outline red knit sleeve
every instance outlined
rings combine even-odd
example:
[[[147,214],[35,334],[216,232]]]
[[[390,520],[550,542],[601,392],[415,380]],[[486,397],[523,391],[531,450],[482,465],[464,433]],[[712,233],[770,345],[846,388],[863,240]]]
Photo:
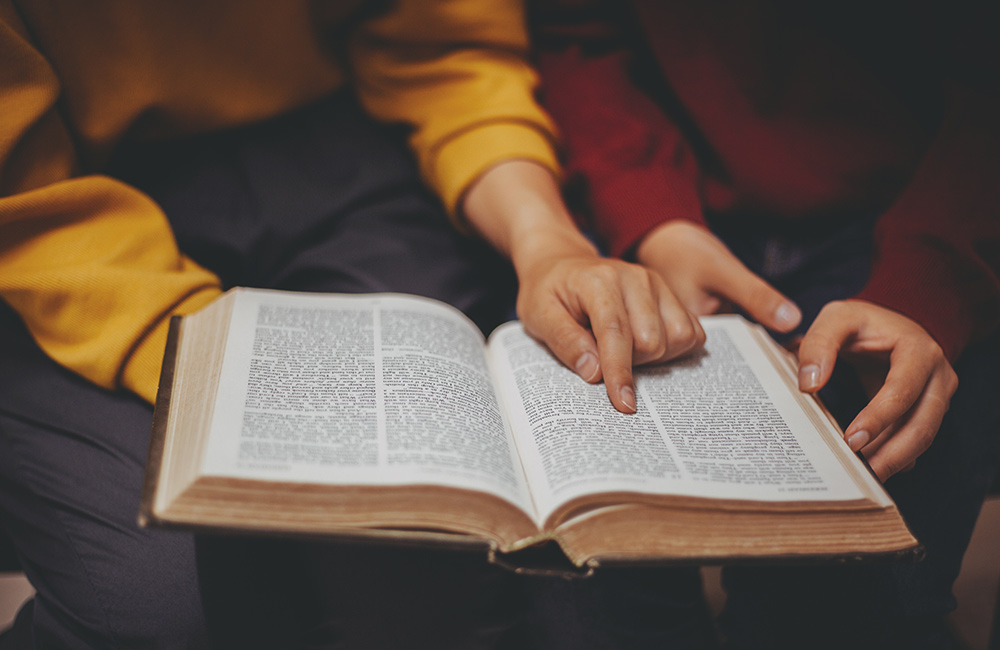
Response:
[[[572,45],[559,49],[542,49],[538,56],[543,88],[542,102],[556,122],[561,134],[567,181],[581,184],[590,210],[593,228],[613,256],[620,256],[634,247],[647,232],[665,221],[681,218],[704,223],[698,192],[698,170],[696,162],[680,133],[658,105],[636,87],[629,75],[630,53],[623,47],[607,47],[606,43],[599,48]],[[587,34],[602,33],[591,28]]]
[[[1000,101],[964,91],[955,98],[941,130],[908,187],[875,226],[876,252],[871,278],[858,297],[897,310],[922,325],[938,341],[951,361],[956,359],[968,344],[980,339],[1000,325],[1000,182],[1000,131],[995,121],[1000,112]]]

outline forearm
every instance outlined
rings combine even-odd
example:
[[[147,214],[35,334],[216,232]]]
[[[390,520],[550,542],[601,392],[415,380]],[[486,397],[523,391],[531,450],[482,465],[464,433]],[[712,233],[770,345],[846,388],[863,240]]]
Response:
[[[455,217],[460,200],[473,182],[499,163],[517,159],[534,161],[553,170],[557,170],[552,122],[533,99],[538,77],[528,60],[528,42],[521,3],[504,0],[472,0],[457,3],[438,0],[403,0],[383,15],[363,25],[351,41],[351,58],[358,94],[367,110],[382,121],[403,123],[411,128],[410,141],[425,180],[443,201],[447,210]]]
[[[1000,108],[1000,99],[965,91],[956,92],[938,135],[910,183],[878,221],[875,232],[876,254],[871,280],[858,297],[902,313],[928,330],[953,362],[969,343],[980,339],[1000,325],[1000,262],[990,248],[1000,237],[1000,221],[997,217],[1000,195],[995,175],[1000,165],[1000,132],[994,120]]]
[[[170,314],[195,310],[219,294],[218,278],[180,254],[165,215],[147,196],[118,181],[99,176],[80,177],[73,140],[56,107],[63,93],[57,73],[33,44],[29,33],[15,12],[0,11],[0,109],[4,118],[0,120],[0,297],[17,311],[37,343],[56,362],[107,389],[126,388],[150,401],[154,400]]]
[[[0,240],[5,242],[4,256],[0,257],[0,296],[18,312],[41,348],[55,361],[107,389],[127,388],[151,402],[154,398],[166,336],[166,324],[173,313],[189,313],[210,301],[220,293],[218,278],[182,255],[178,249],[165,216],[145,195],[115,180],[99,177],[85,177],[61,182],[0,200]]]
[[[598,257],[597,250],[580,232],[564,206],[555,177],[549,169],[530,161],[512,160],[497,165],[490,169],[475,182],[463,201],[464,215],[470,225],[496,248],[510,258],[519,274],[526,273],[531,266],[541,260],[563,255],[580,255]]]

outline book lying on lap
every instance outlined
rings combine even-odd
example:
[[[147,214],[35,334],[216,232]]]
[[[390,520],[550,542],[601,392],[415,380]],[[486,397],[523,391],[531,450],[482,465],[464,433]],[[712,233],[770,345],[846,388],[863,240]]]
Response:
[[[235,289],[199,313],[173,321],[157,403],[140,520],[145,524],[479,546],[501,563],[528,549],[555,542],[573,565],[793,558],[845,558],[912,553],[918,546],[884,489],[842,440],[842,433],[817,401],[797,390],[793,363],[763,330],[736,316],[705,317],[706,349],[688,358],[636,370],[638,413],[626,415],[613,409],[601,384],[587,385],[513,322],[500,327],[487,339],[457,310],[432,300],[393,294],[343,296]]]

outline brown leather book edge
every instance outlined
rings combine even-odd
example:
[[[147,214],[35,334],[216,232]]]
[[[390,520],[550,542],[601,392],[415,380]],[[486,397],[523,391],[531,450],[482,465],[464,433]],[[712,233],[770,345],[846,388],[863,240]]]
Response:
[[[154,409],[149,449],[145,471],[138,520],[140,526],[146,526],[158,519],[152,511],[161,470],[172,388],[178,353],[181,320],[182,316],[173,316],[170,321],[167,340]]]

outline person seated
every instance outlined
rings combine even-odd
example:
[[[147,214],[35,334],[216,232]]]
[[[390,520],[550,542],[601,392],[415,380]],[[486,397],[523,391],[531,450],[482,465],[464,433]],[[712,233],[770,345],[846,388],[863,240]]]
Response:
[[[797,351],[800,389],[821,393],[845,427],[845,444],[864,455],[927,550],[925,561],[915,564],[878,563],[839,567],[731,567],[723,579],[730,597],[721,623],[732,648],[954,648],[944,617],[955,606],[951,590],[979,508],[997,466],[1000,424],[991,369],[999,359],[997,327],[1000,322],[1000,194],[995,180],[1000,169],[1000,54],[996,50],[997,13],[985,4],[909,6],[886,2],[808,4],[763,0],[748,3],[566,2],[534,2],[531,20],[543,86],[542,102],[561,132],[568,194],[581,219],[611,254],[655,270],[685,308],[702,315],[732,308],[765,325]]]
[[[453,229],[445,214],[491,241],[518,271],[520,312],[529,328],[587,381],[604,381],[616,409],[635,411],[631,363],[672,358],[702,343],[700,328],[658,275],[636,264],[604,259],[575,227],[559,196],[551,122],[532,100],[536,75],[527,63],[527,41],[519,5],[499,1],[364,3],[248,2],[51,5],[28,0],[0,3],[0,107],[0,465],[0,519],[36,592],[2,640],[18,647],[208,647],[211,627],[222,647],[283,647],[339,641],[351,647],[474,647],[493,645],[516,618],[518,579],[477,559],[440,552],[202,536],[137,528],[136,517],[156,388],[170,316],[192,313],[235,285],[327,292],[409,291],[451,302],[488,330],[507,314],[513,283],[507,260]]]

